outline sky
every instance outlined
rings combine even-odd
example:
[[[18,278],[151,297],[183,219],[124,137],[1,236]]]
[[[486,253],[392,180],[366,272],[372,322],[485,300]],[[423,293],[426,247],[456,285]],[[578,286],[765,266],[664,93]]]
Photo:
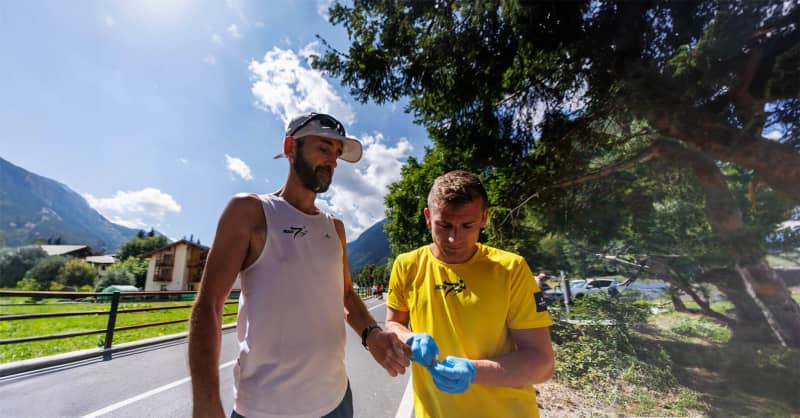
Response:
[[[65,2],[28,0],[0,2],[0,157],[27,170],[62,183],[85,197],[88,203],[112,222],[134,228],[154,228],[175,240],[191,236],[207,245],[212,242],[218,218],[230,197],[238,193],[270,193],[278,190],[287,178],[288,160],[272,158],[281,148],[285,126],[293,115],[308,111],[331,113],[345,124],[348,134],[364,141],[364,157],[358,164],[339,163],[330,190],[318,197],[317,206],[343,219],[350,241],[385,216],[383,199],[390,183],[399,179],[401,166],[409,156],[421,157],[430,142],[424,129],[413,124],[413,117],[403,111],[404,103],[378,105],[357,103],[343,86],[310,67],[309,56],[324,51],[317,34],[339,50],[347,51],[349,44],[345,29],[327,22],[328,0],[268,1],[244,0],[146,0]]]

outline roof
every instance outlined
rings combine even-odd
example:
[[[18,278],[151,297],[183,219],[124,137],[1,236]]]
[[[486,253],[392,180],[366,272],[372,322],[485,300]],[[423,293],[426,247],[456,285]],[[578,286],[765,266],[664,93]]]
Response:
[[[85,258],[85,261],[95,264],[112,264],[116,262],[117,260],[111,255],[102,255],[100,256],[89,256]]]
[[[41,248],[46,252],[48,256],[65,255],[77,251],[84,249],[89,249],[89,247],[85,245],[40,245]]]
[[[138,290],[140,289],[135,286],[129,285],[112,285],[103,289],[102,292],[108,292],[119,291],[121,292],[126,291],[124,292],[131,291],[140,291]]]
[[[163,247],[156,249],[144,254],[140,255],[141,258],[148,258],[152,256],[157,253],[162,252],[172,247],[174,247],[180,244],[184,244],[188,246],[197,248],[204,251],[208,251],[210,248],[195,243],[187,240],[181,240],[174,242]]]

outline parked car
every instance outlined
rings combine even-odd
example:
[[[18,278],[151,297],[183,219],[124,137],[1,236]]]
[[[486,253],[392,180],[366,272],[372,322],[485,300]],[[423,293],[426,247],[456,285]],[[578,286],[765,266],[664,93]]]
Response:
[[[574,280],[570,281],[570,291],[572,299],[578,299],[588,294],[603,292],[607,294],[613,283],[616,286],[618,291],[621,291],[624,287],[621,282],[611,279],[589,279],[585,280]],[[563,300],[563,293],[561,288],[555,288],[545,292],[545,298],[551,300]]]

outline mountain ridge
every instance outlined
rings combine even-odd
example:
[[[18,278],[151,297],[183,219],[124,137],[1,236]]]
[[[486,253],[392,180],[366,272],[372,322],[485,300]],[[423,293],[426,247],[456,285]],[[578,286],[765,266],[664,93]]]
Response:
[[[111,222],[90,206],[82,196],[62,183],[26,170],[0,157],[0,246],[17,246],[30,244],[37,240],[43,240],[60,238],[63,244],[89,245],[94,252],[105,253],[119,249],[122,242],[134,236],[138,230],[125,227]]]
[[[347,256],[351,274],[354,277],[362,267],[368,264],[382,265],[386,263],[390,256],[391,252],[388,237],[383,228],[388,221],[384,218],[366,230],[354,241],[347,243]]]

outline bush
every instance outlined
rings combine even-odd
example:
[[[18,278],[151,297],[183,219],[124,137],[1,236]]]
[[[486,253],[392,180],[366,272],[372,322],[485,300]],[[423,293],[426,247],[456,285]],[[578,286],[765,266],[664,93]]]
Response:
[[[40,285],[38,281],[34,278],[25,278],[17,282],[16,287],[18,290],[27,291],[40,291]]]
[[[25,278],[34,278],[39,284],[40,289],[48,289],[52,281],[57,281],[58,273],[68,260],[67,258],[59,256],[50,256],[38,260],[32,268],[25,273]]]
[[[97,291],[101,291],[105,288],[112,285],[135,285],[135,277],[133,273],[125,269],[118,268],[118,269],[109,270],[95,282],[95,288]]]
[[[0,254],[0,287],[7,288],[16,286],[18,282],[25,277],[25,273],[33,267],[39,260],[47,257],[47,253],[38,246],[33,246],[29,247],[24,247],[17,249],[4,249]]]
[[[132,274],[134,278],[134,283],[129,283],[143,289],[146,283],[146,278],[149,260],[132,256],[115,263],[110,266],[107,272],[114,270],[126,270]],[[111,283],[114,284],[123,284],[121,283]]]
[[[93,285],[98,275],[94,266],[83,260],[77,259],[71,259],[64,264],[58,273],[57,280],[60,283],[65,286],[76,288],[86,285]]]
[[[577,301],[571,309],[570,319],[589,322],[582,325],[574,325],[567,323],[559,323],[552,328],[551,332],[556,343],[556,379],[570,386],[601,391],[605,384],[621,379],[653,389],[673,387],[677,382],[671,372],[670,358],[662,348],[643,342],[635,333],[636,328],[645,324],[649,313],[649,306],[644,302],[616,301],[601,294],[587,296]],[[562,308],[553,305],[550,310],[552,317],[558,318],[564,315]],[[599,321],[611,321],[614,325],[604,325]]]

